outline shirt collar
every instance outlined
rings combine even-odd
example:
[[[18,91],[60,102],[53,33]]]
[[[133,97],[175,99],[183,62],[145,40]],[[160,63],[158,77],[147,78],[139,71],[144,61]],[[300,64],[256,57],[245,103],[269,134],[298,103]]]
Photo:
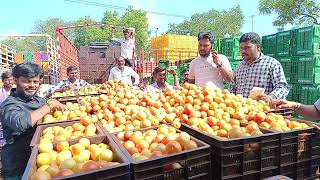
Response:
[[[19,100],[20,101],[27,102],[35,100],[39,101],[38,100],[38,99],[37,95],[31,98],[25,96],[21,94],[16,91],[15,91],[10,95],[12,96]]]
[[[156,81],[153,85],[155,88],[160,89],[161,89],[158,85]],[[165,87],[168,87],[169,85],[166,81],[165,83]]]
[[[248,65],[254,64],[257,63],[263,59],[265,55],[261,52],[260,55],[260,57],[254,61],[250,64],[249,64],[246,62]]]

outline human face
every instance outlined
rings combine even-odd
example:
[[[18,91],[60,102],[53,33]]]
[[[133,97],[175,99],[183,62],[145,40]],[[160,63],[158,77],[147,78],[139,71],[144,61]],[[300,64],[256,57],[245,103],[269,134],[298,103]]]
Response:
[[[119,68],[120,68],[124,67],[125,63],[125,62],[124,58],[120,57],[119,59],[118,57],[117,64]]]
[[[126,40],[127,39],[129,38],[129,32],[125,32],[123,33]]]
[[[198,50],[201,57],[208,57],[210,55],[211,49],[211,43],[209,39],[200,39],[198,42]]]
[[[25,96],[26,97],[31,98],[35,96],[39,88],[40,84],[40,76],[36,76],[32,78],[22,77],[20,77],[16,79],[15,80],[17,87],[17,92]]]
[[[155,76],[155,81],[160,84],[164,84],[166,81],[166,71],[164,70],[165,71],[158,72]]]
[[[251,63],[255,61],[255,60],[259,58],[261,50],[261,45],[250,42],[241,42],[240,45],[240,51],[243,58],[247,63]]]
[[[12,76],[8,78],[5,78],[3,81],[3,87],[11,89],[14,83],[14,80]]]
[[[79,70],[73,70],[69,72],[67,73],[69,74],[67,74],[70,81],[75,81],[77,79],[78,71]]]
[[[184,80],[188,80],[189,72],[190,71],[185,71],[183,75]]]

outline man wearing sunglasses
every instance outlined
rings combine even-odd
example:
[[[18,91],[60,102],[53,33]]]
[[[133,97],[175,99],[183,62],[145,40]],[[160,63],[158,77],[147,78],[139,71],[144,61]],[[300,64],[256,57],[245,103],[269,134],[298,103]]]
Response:
[[[223,89],[223,82],[225,81],[230,82],[232,79],[232,69],[229,61],[226,56],[219,54],[214,50],[212,50],[214,39],[213,34],[208,32],[206,33],[200,32],[198,35],[198,51],[200,56],[192,61],[190,65],[189,74],[189,82],[197,85],[203,87],[209,86],[215,89],[218,88]]]

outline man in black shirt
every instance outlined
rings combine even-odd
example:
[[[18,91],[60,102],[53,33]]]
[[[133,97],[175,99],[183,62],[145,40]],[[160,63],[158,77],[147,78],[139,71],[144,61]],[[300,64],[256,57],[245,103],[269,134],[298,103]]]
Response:
[[[42,71],[38,65],[31,63],[24,63],[18,65],[13,68],[12,72],[17,88],[0,106],[0,118],[2,122],[4,132],[4,136],[7,142],[2,151],[1,156],[3,171],[3,175],[5,179],[21,179],[31,153],[30,142],[35,131],[37,122],[54,109],[64,110],[64,105],[55,100],[47,100],[37,96],[36,94],[39,88],[41,79],[43,74]]]

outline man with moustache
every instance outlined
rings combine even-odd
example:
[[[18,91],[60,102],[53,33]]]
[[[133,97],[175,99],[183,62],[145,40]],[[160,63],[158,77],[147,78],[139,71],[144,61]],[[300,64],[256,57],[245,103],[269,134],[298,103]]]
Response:
[[[13,67],[12,73],[16,86],[16,91],[12,92],[4,102],[0,105],[0,116],[2,123],[6,143],[2,150],[1,155],[2,167],[4,179],[17,180],[21,179],[31,153],[30,143],[35,131],[37,122],[41,120],[45,115],[56,109],[63,110],[65,106],[55,100],[46,100],[36,95],[40,85],[41,79],[43,75],[42,71],[38,65],[31,63],[23,63]]]
[[[261,39],[259,35],[253,32],[243,34],[240,38],[240,50],[244,61],[238,65],[234,73],[233,79],[230,85],[230,92],[237,94],[240,94],[246,97],[250,96],[250,91],[255,87],[262,88],[266,91],[255,98],[257,100],[263,100],[269,102],[273,99],[285,99],[289,92],[287,83],[282,66],[277,60],[271,57],[264,55],[261,51]]]
[[[218,88],[223,90],[223,82],[225,81],[230,82],[232,79],[232,69],[230,64],[226,56],[219,54],[214,50],[212,50],[212,46],[214,41],[213,34],[206,32],[207,33],[200,32],[198,35],[198,49],[200,56],[192,61],[189,68],[189,83],[195,84],[199,86],[204,87],[209,86],[215,89]]]

